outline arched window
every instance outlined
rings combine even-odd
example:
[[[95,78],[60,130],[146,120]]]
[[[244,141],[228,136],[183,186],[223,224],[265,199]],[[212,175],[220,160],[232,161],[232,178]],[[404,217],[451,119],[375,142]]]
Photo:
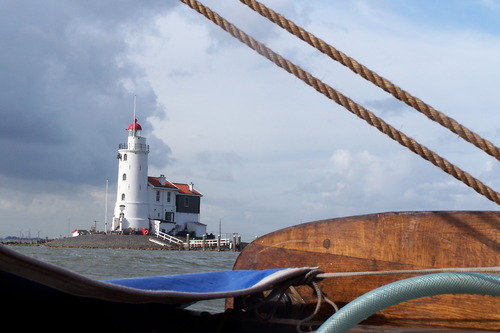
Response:
[[[125,201],[125,196],[124,192],[121,196],[121,200],[124,201]]]
[[[123,161],[127,161],[127,154],[124,154],[123,157]]]
[[[122,176],[122,180],[125,181],[126,181],[127,177],[128,176],[124,173]]]

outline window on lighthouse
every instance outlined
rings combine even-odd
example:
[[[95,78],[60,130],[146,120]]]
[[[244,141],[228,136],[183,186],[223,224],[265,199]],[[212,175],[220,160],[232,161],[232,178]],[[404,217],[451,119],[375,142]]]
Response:
[[[125,201],[125,196],[124,192],[121,196],[121,200],[124,201]]]
[[[124,154],[123,157],[123,161],[127,161],[127,154]]]
[[[126,181],[127,177],[128,176],[124,173],[122,177],[122,180],[125,181]]]

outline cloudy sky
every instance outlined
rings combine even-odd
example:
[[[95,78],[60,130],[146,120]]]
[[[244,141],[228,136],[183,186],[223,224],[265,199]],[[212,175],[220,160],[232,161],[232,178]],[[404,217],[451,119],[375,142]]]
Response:
[[[151,148],[149,175],[156,176],[163,172],[173,182],[191,182],[203,193],[201,221],[215,234],[221,220],[223,233],[240,232],[245,240],[284,227],[319,219],[391,211],[424,210],[498,210],[498,206],[395,142],[245,46],[193,10],[176,1],[147,1],[5,0],[0,3],[0,223],[0,236],[66,236],[68,231],[97,224],[98,229],[104,229],[106,185],[108,179],[108,222],[111,218],[116,194],[117,145],[127,139],[125,130],[133,116],[134,94],[137,98],[137,115]],[[269,0],[263,3],[495,144],[500,146],[500,1],[371,1]],[[500,187],[500,167],[498,161],[388,95],[257,14],[236,0],[203,0],[205,4],[261,42],[367,108],[407,134],[498,191]]]

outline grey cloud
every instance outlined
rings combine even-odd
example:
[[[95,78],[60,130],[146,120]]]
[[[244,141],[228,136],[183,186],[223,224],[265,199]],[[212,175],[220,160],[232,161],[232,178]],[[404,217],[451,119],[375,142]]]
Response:
[[[206,164],[210,164],[212,161],[212,153],[209,151],[202,151],[197,153],[196,154],[196,159],[199,163]]]
[[[236,166],[242,166],[242,159],[237,153],[233,152],[219,152],[205,151],[201,151],[196,154],[196,162],[204,166],[204,176],[208,179],[215,181],[234,182],[234,177],[232,173],[232,169]]]
[[[158,168],[162,168],[173,163],[175,161],[169,156],[172,152],[170,148],[160,139],[153,135],[147,135],[147,139],[150,149],[150,153],[148,159],[149,164]]]
[[[0,163],[0,174],[9,177],[71,181],[78,184],[96,184],[102,181],[101,177],[113,177],[115,172],[117,144],[126,139],[125,129],[133,118],[133,95],[138,94],[141,124],[146,132],[153,130],[146,118],[153,115],[160,116],[166,111],[158,104],[156,94],[145,79],[143,70],[128,59],[127,35],[153,28],[150,23],[157,14],[171,9],[176,3],[169,1],[139,2],[121,1],[5,1],[0,6],[0,73],[0,153],[3,157]],[[162,157],[153,163],[167,163],[170,151],[168,147],[157,139],[155,150],[163,149]]]

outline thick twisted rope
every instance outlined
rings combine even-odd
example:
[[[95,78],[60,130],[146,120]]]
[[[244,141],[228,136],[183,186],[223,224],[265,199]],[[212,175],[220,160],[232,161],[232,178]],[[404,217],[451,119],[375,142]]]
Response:
[[[393,127],[371,112],[326,84],[298,66],[287,60],[250,36],[196,0],[179,0],[209,19],[230,34],[257,52],[288,72],[294,75],[313,88],[349,111],[353,113],[391,138],[462,182],[490,200],[500,205],[500,194],[495,191],[448,161]]]
[[[500,160],[500,148],[496,147],[494,144],[468,129],[453,119],[440,112],[416,97],[407,92],[358,62],[302,28],[264,5],[254,0],[239,0],[258,13],[328,56],[377,86],[426,116],[430,119],[438,123],[498,160]]]

